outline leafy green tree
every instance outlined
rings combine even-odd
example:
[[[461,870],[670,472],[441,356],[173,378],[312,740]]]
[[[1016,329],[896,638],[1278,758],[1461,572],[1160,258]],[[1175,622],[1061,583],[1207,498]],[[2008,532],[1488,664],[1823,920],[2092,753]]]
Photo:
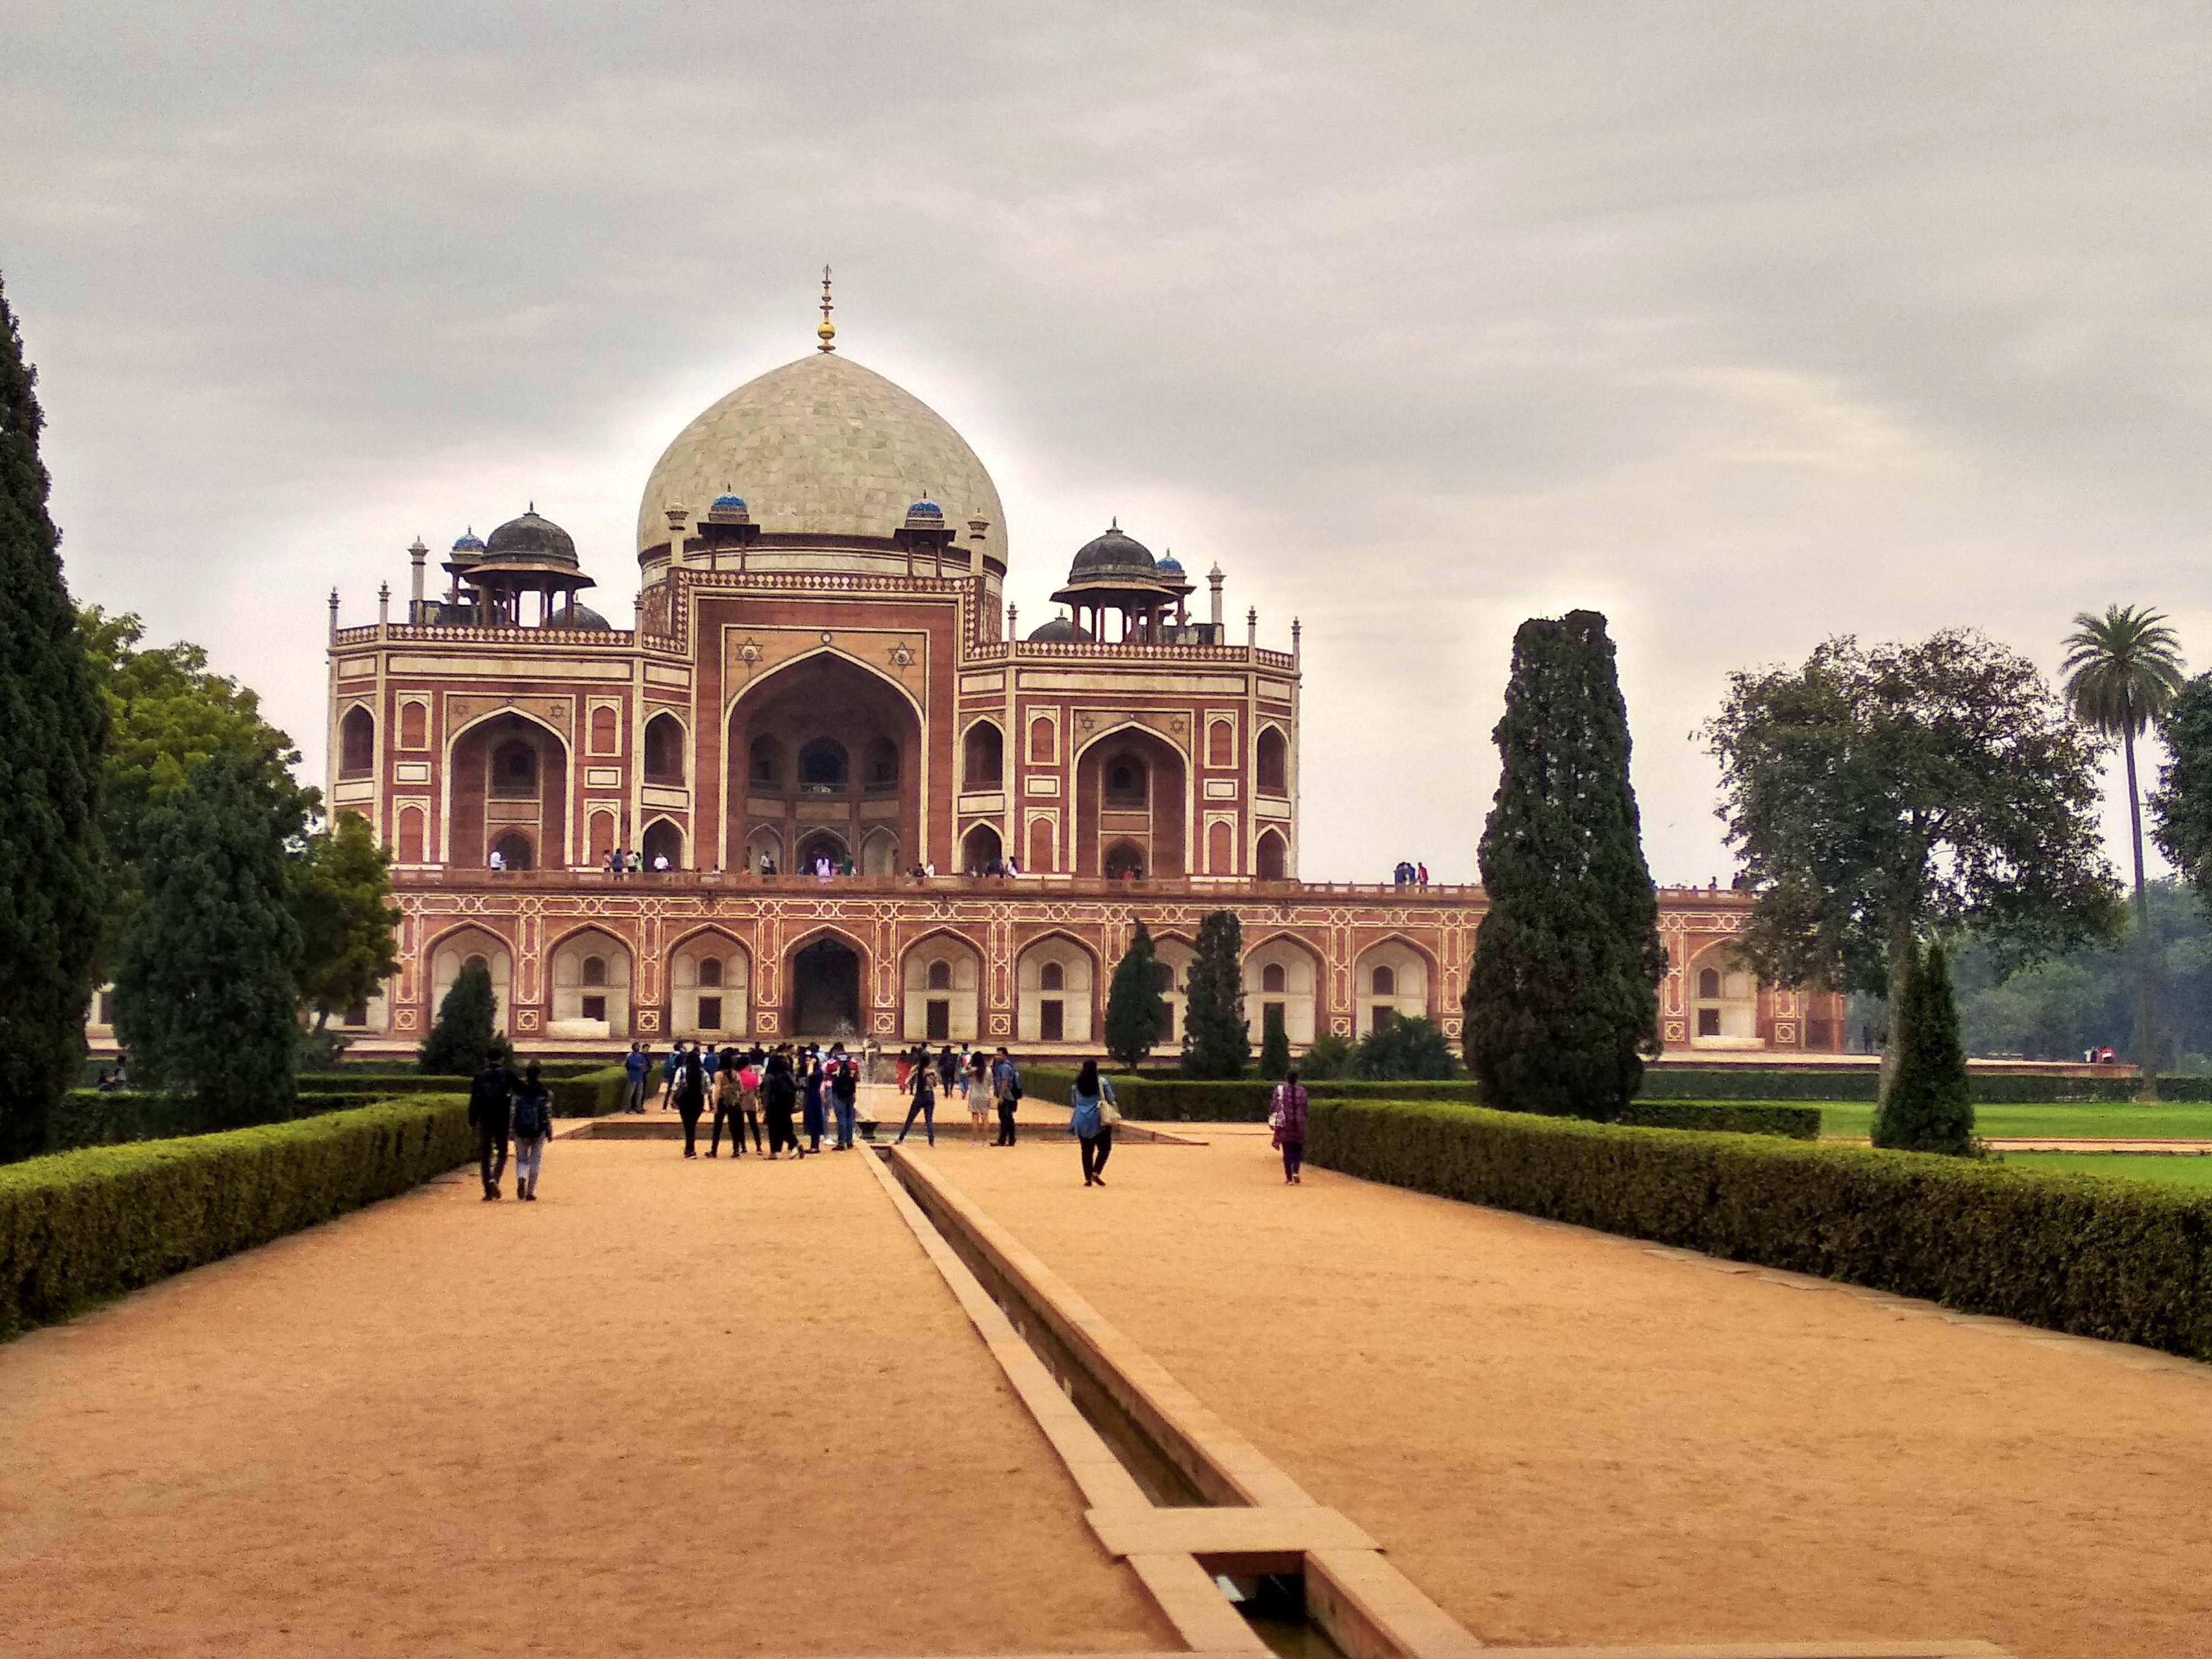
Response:
[[[1160,993],[1166,969],[1157,956],[1154,943],[1140,918],[1129,944],[1111,979],[1103,1034],[1107,1051],[1125,1069],[1134,1069],[1171,1030],[1172,1011]]]
[[[368,822],[356,812],[342,811],[334,824],[308,837],[301,852],[289,865],[291,909],[302,941],[301,999],[315,1012],[319,1033],[331,1014],[372,998],[399,966],[393,944],[400,913],[391,905],[390,851],[379,845]]]
[[[1816,982],[1884,993],[1894,1010],[1922,933],[1969,931],[2001,950],[2011,968],[2112,933],[2118,890],[2093,817],[2099,791],[2095,740],[2068,716],[2032,662],[1970,630],[1944,630],[1921,642],[1865,648],[1848,636],[1822,643],[1800,669],[1739,672],[1705,736],[1723,769],[1723,816],[1756,899],[1741,949],[1760,974],[1780,983]],[[1883,1065],[1885,1084],[1894,1073],[1900,1042],[1893,1019]]]
[[[2178,870],[2194,885],[2201,902],[2212,909],[2212,673],[2190,678],[2166,710],[2160,728],[2169,757],[2160,769],[2159,787],[2149,797],[2154,840]]]
[[[488,966],[473,961],[463,966],[441,1003],[434,1026],[418,1050],[418,1063],[423,1072],[471,1076],[506,1052],[506,1043],[494,1030],[495,997]]]
[[[2124,750],[2130,826],[2137,935],[2148,945],[2149,929],[2143,859],[2143,835],[2135,747],[2137,737],[2166,713],[2184,683],[2178,636],[2160,613],[2146,608],[2112,605],[2102,617],[2078,612],[2075,630],[2067,639],[2065,697],[2075,718],[2104,738],[2119,739]],[[2138,963],[2139,1018],[2143,1036],[2140,1062],[2147,1098],[2155,1098],[2160,1045],[2152,961],[2147,949]]]
[[[1893,1024],[1897,1033],[1898,1062],[1874,1117],[1873,1139],[1877,1147],[1970,1157],[1974,1154],[1973,1119],[1966,1065],[1945,951],[1932,942],[1923,951],[1908,947],[1911,958]]]
[[[1182,1064],[1184,1073],[1196,1079],[1231,1079],[1242,1077],[1252,1061],[1249,1025],[1243,1006],[1241,923],[1233,913],[1218,910],[1202,918],[1188,976]]]
[[[1353,1066],[1358,1076],[1372,1080],[1449,1079],[1457,1074],[1450,1042],[1440,1026],[1423,1015],[1389,1021],[1376,1027],[1358,1043]]]
[[[1281,1081],[1290,1068],[1291,1060],[1290,1047],[1282,1009],[1278,1005],[1269,1004],[1263,1009],[1263,1032],[1258,1067],[1261,1077],[1267,1081]]]
[[[49,477],[39,453],[43,416],[14,313],[0,288],[0,1160],[43,1151],[52,1107],[71,1083],[84,1051],[83,1024],[93,986],[103,887],[97,808],[106,720],[85,657],[58,557],[59,534],[48,513]]]
[[[233,753],[211,756],[141,823],[145,901],[128,934],[116,982],[116,1031],[142,1078],[155,1085],[195,1095],[212,1113],[269,1116],[293,1100],[301,945],[289,902],[285,844],[301,833],[295,792],[276,787],[252,757]]]
[[[101,962],[111,967],[144,895],[140,872],[146,854],[148,817],[177,794],[203,761],[224,753],[252,762],[265,790],[280,802],[287,819],[303,822],[319,809],[319,792],[298,785],[291,770],[301,759],[289,737],[260,717],[258,696],[233,679],[210,672],[205,651],[188,642],[141,649],[143,625],[135,614],[108,615],[95,606],[80,613],[86,649],[108,714],[112,735],[102,772],[100,812],[102,836],[109,855],[107,912],[101,933]]]
[[[1488,900],[1463,1000],[1466,1056],[1486,1098],[1506,1109],[1615,1120],[1640,1088],[1644,1054],[1658,1051],[1656,988],[1667,966],[1658,934],[1658,902],[1640,845],[1640,820],[1629,774],[1630,734],[1612,646],[1602,616],[1578,610],[1560,619],[1530,619],[1517,630],[1504,714],[1493,732],[1504,765],[1478,855]]]

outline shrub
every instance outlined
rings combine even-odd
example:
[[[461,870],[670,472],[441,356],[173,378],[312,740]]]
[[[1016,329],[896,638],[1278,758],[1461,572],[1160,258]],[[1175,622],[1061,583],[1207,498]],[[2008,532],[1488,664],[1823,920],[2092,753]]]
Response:
[[[364,1106],[389,1098],[392,1092],[381,1087],[358,1087],[344,1091],[302,1092],[292,1101],[251,1106],[221,1102],[210,1103],[198,1096],[88,1090],[70,1091],[53,1115],[45,1152],[56,1153],[84,1148],[200,1135],[283,1121]]]
[[[593,1117],[621,1111],[627,1082],[625,1069],[620,1065],[571,1076],[551,1077],[541,1068],[541,1079],[549,1087],[555,1117]]]
[[[1353,1176],[1779,1268],[1812,1273],[2083,1335],[2136,1343],[2195,1358],[2212,1359],[2212,1199],[2148,1182],[2030,1173],[1996,1164],[1752,1136],[1655,1130],[1440,1105],[1317,1100],[1312,1104],[1309,1160]]]
[[[1223,910],[1211,913],[1200,920],[1194,957],[1188,971],[1182,1060],[1184,1074],[1198,1079],[1239,1079],[1252,1060],[1248,1021],[1243,1009],[1242,926],[1235,914]]]
[[[0,1337],[66,1317],[90,1305],[400,1193],[471,1160],[475,1146],[461,1097],[389,1103],[282,1124],[39,1158],[0,1170]]]
[[[1352,1071],[1359,1077],[1372,1080],[1423,1079],[1446,1080],[1456,1075],[1450,1044],[1441,1028],[1425,1017],[1412,1017],[1382,1023],[1359,1042],[1353,1054]]]
[[[434,1027],[418,1049],[418,1063],[422,1072],[471,1077],[507,1047],[494,1028],[494,996],[488,968],[473,960],[462,967],[441,1005]]]
[[[1171,1011],[1160,993],[1166,970],[1156,955],[1154,944],[1141,918],[1138,920],[1129,945],[1112,977],[1103,1022],[1104,1046],[1124,1069],[1135,1068],[1172,1030]]]
[[[1316,1038],[1299,1060],[1301,1080],[1309,1084],[1314,1080],[1346,1077],[1352,1074],[1356,1049],[1348,1039],[1333,1035],[1325,1035]]]

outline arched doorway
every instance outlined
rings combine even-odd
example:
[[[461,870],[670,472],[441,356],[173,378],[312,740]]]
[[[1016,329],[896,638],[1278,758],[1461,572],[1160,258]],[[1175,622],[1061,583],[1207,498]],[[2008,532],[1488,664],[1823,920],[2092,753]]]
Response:
[[[790,960],[793,1035],[804,1037],[823,1036],[850,1040],[860,1035],[860,963],[858,952],[841,938],[824,934],[794,952]]]
[[[1076,766],[1076,813],[1071,854],[1063,857],[1078,873],[1118,873],[1106,868],[1118,842],[1134,848],[1143,874],[1176,878],[1188,873],[1185,819],[1188,798],[1188,770],[1182,753],[1153,732],[1129,728],[1109,733],[1083,750]]]
[[[969,830],[962,841],[962,870],[969,876],[984,874],[996,868],[1000,863],[1002,854],[1001,842],[997,830],[988,824],[977,824]]]
[[[733,865],[742,848],[745,866],[758,870],[760,851],[771,845],[792,854],[785,871],[805,872],[816,849],[809,844],[817,831],[828,830],[836,837],[830,855],[839,867],[864,850],[875,830],[888,831],[895,850],[921,848],[922,733],[914,707],[890,680],[850,660],[827,651],[777,669],[743,692],[727,715],[726,753],[744,758],[726,773],[725,846]]]
[[[843,839],[834,831],[818,830],[811,834],[801,842],[794,872],[804,876],[816,873],[817,860],[826,858],[833,873],[841,872],[848,856],[848,850]]]

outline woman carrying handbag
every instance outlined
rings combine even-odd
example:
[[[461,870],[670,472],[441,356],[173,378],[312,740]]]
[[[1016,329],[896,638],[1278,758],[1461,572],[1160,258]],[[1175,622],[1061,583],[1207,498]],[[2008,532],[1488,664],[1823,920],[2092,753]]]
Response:
[[[1301,1184],[1300,1172],[1306,1145],[1309,1100],[1307,1092],[1299,1083],[1297,1072],[1293,1068],[1286,1073],[1285,1080],[1274,1090],[1268,1122],[1273,1132],[1273,1146],[1281,1151],[1286,1184]]]
[[[1085,1060],[1072,1091],[1070,1130],[1079,1139],[1085,1187],[1103,1186],[1103,1170],[1112,1149],[1113,1127],[1121,1119],[1111,1084],[1100,1075],[1096,1060]]]

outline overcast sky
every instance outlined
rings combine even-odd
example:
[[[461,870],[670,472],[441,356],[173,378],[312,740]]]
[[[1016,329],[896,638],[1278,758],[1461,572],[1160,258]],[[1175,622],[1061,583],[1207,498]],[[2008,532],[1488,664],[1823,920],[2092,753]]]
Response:
[[[1798,659],[1831,632],[1893,639],[1970,623],[2054,668],[2071,614],[2118,600],[2167,608],[2197,666],[2212,664],[2212,15],[2197,5],[128,5],[0,3],[0,267],[39,368],[69,577],[80,598],[143,613],[154,639],[191,638],[257,689],[321,775],[327,589],[362,623],[418,532],[436,548],[536,504],[574,533],[603,611],[629,619],[638,491],[667,439],[723,391],[810,348],[819,267],[836,267],[840,348],[921,395],[965,434],[999,483],[1024,626],[1108,516],[1198,570],[1218,560],[1272,644],[1304,618],[1304,874],[1376,878],[1402,855],[1466,879],[1497,770],[1490,743],[1516,623],[1580,605],[1605,611],[1619,641],[1650,865],[1662,882],[1726,876],[1711,763],[1692,737],[1736,666]]]

